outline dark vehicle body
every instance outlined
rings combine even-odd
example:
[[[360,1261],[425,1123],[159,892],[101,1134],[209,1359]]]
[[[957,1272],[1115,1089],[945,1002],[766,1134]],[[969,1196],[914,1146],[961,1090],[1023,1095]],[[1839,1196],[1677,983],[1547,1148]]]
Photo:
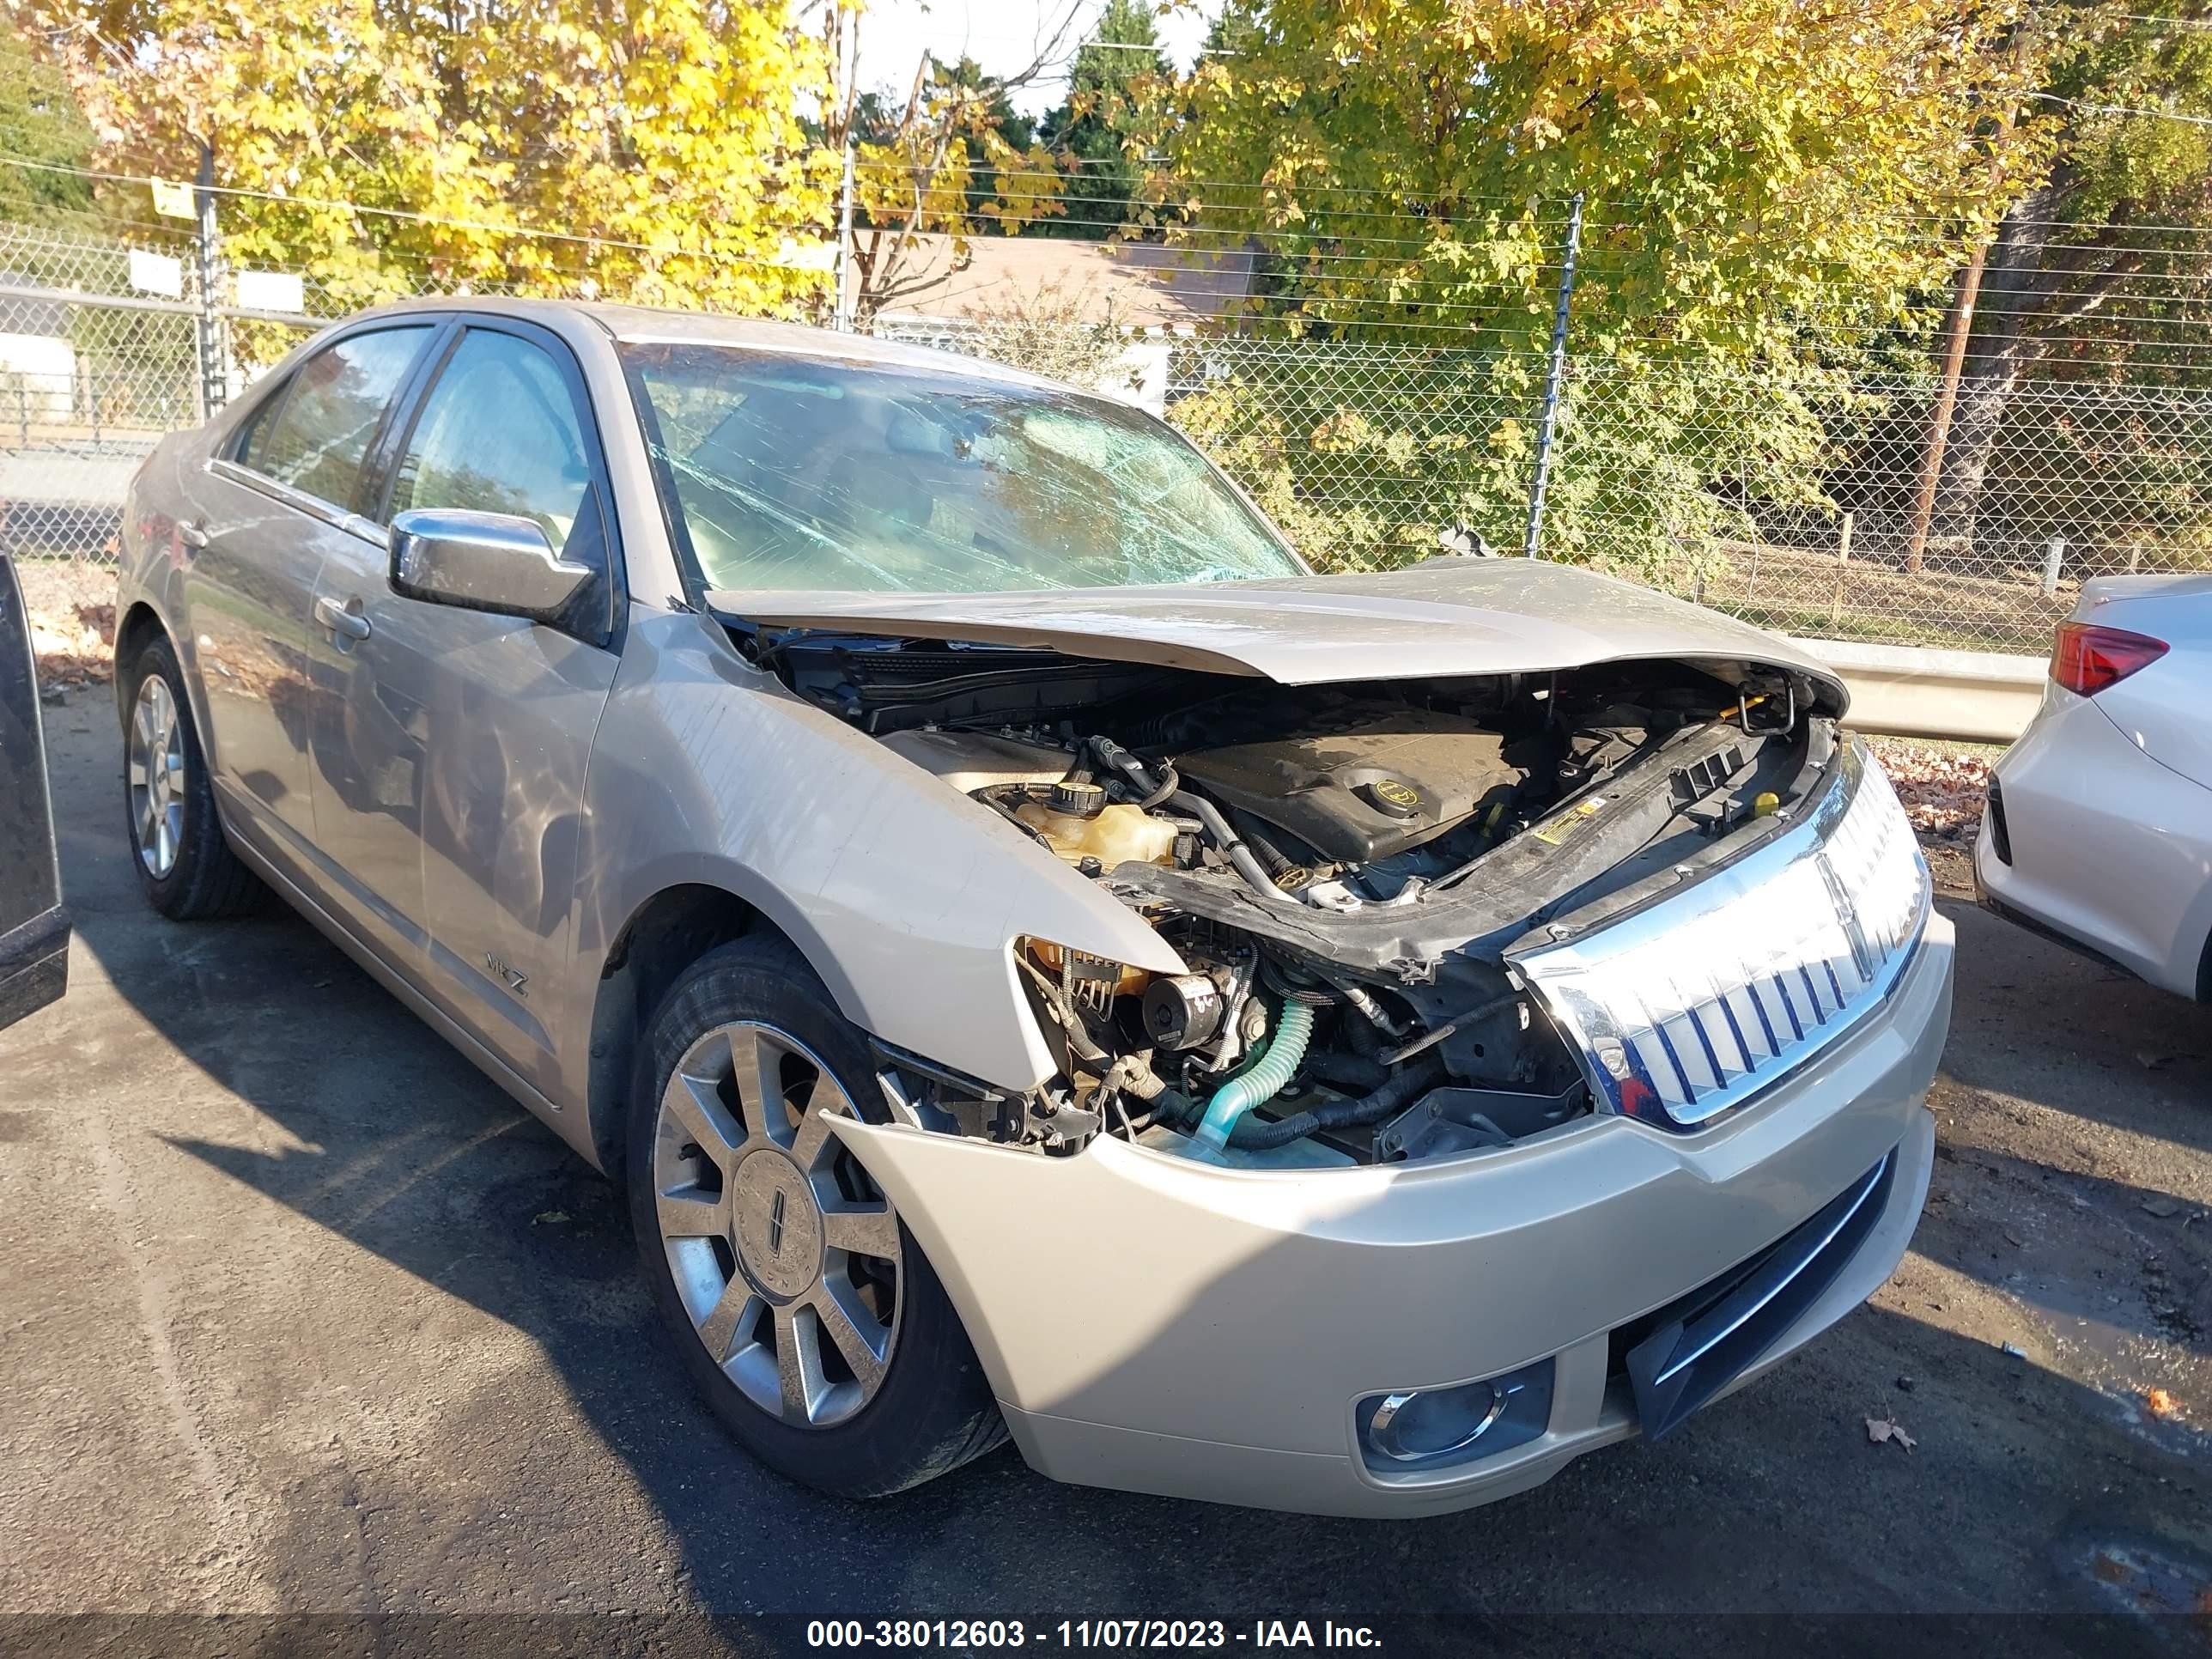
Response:
[[[27,611],[10,556],[0,551],[0,1027],[9,1026],[59,998],[65,989],[70,923],[62,903],[45,758],[39,689]]]

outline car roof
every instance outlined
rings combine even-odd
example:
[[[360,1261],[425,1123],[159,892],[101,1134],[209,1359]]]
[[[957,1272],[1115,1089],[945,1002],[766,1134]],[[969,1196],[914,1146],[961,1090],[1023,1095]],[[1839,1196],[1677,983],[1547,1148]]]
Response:
[[[1059,386],[1053,381],[983,358],[855,332],[843,332],[797,323],[602,302],[447,295],[407,301],[364,312],[362,317],[421,312],[502,316],[555,326],[580,325],[598,330],[620,343],[677,343],[720,345],[796,356],[833,357],[866,365],[920,369],[1035,386]]]

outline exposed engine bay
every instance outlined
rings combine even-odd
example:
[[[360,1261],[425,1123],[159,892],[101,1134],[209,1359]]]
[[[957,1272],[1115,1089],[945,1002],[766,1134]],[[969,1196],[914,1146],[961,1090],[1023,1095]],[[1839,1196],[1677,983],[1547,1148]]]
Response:
[[[1075,1150],[1100,1133],[1232,1167],[1307,1167],[1416,1161],[1513,1144],[1589,1113],[1593,1097],[1577,1060],[1513,969],[1510,951],[1532,937],[1563,937],[1720,861],[1782,823],[1820,787],[1837,754],[1836,728],[1803,678],[1772,667],[1639,660],[1545,674],[1289,687],[1264,679],[1074,657],[1056,651],[792,631],[741,638],[754,661],[983,805],[1146,919],[1188,964],[1182,975],[1157,975],[1031,938],[1016,945],[1020,975],[1061,1066],[1061,1080],[1018,1101],[914,1064],[906,1072],[945,1126],[1055,1152]]]

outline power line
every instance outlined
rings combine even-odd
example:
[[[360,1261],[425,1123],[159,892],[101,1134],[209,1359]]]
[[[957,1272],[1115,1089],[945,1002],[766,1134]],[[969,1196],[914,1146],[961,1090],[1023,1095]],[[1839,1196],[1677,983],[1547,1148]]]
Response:
[[[2107,13],[2106,16],[2118,21],[2153,23],[2186,32],[2212,32],[2212,21],[2140,14]]]
[[[351,202],[307,198],[236,186],[212,185],[206,187],[215,195],[258,200],[315,211],[364,214],[441,228],[560,242],[590,248],[601,248],[677,258],[699,258],[791,270],[805,270],[787,261],[743,255],[719,249],[667,248],[604,235],[548,230],[451,217]],[[150,185],[158,181],[151,177],[90,169],[0,154],[0,164],[118,183]],[[790,230],[778,230],[777,234],[792,234]]]
[[[2104,105],[2070,99],[2054,94],[2039,91],[2027,94],[2035,99],[2063,106],[2086,112],[2136,118],[2162,119],[2197,126],[2212,127],[2212,117],[2171,111]]]

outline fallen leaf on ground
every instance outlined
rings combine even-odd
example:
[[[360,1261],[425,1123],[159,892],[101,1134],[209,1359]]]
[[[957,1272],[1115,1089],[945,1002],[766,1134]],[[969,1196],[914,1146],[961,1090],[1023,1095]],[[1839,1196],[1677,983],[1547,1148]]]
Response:
[[[1893,739],[1877,739],[1875,747],[1911,823],[1923,838],[1948,841],[1971,841],[1978,832],[1988,788],[1990,761],[1996,752],[1948,754],[1929,745]]]
[[[556,1224],[567,1222],[571,1218],[565,1211],[551,1210],[538,1214],[533,1219],[532,1224]]]
[[[1884,1418],[1866,1418],[1865,1422],[1869,1441],[1876,1444],[1895,1442],[1909,1452],[1917,1443],[1897,1422],[1893,1416]]]
[[[2170,1391],[2162,1388],[2154,1388],[2148,1390],[2145,1397],[2148,1408],[2154,1416],[2163,1419],[2170,1419],[2179,1415],[2180,1409],[2179,1401]]]
[[[2166,1218],[2175,1214],[2180,1207],[2178,1202],[2171,1199],[2160,1197],[2142,1200],[2140,1206],[2144,1212],[2158,1218]]]

